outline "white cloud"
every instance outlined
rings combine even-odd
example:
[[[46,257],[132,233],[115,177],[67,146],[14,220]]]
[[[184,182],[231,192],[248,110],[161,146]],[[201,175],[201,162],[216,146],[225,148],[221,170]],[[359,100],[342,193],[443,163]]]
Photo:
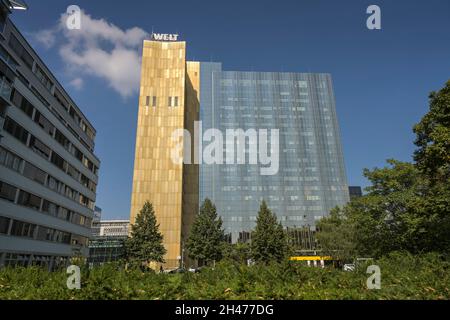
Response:
[[[85,76],[94,76],[105,80],[107,84],[125,98],[137,93],[139,89],[140,67],[141,62],[140,51],[143,40],[149,35],[143,30],[136,27],[124,30],[103,19],[95,19],[81,10],[81,30],[69,30],[66,26],[67,14],[62,14],[55,28],[38,31],[34,36],[37,41],[48,48],[56,45],[59,53],[67,68],[67,72],[72,78],[70,84],[79,89],[86,81]]]
[[[42,30],[38,32],[33,35],[34,39],[45,47],[48,48],[52,47],[55,43],[56,39],[54,31],[50,29],[46,29],[48,30]]]
[[[75,78],[68,83],[73,87],[78,90],[81,90],[83,86],[84,82],[82,78]]]

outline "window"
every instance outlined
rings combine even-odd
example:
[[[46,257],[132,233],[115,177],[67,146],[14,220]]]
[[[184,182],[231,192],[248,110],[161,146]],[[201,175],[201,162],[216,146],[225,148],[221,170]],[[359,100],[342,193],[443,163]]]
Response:
[[[17,189],[17,188],[9,184],[2,182],[0,182],[0,198],[7,200],[11,202],[14,202]]]
[[[55,140],[60,144],[67,150],[69,150],[70,145],[70,141],[57,129],[56,128],[55,136]]]
[[[89,203],[89,199],[85,196],[82,194],[80,194],[80,204],[84,205],[84,206],[88,207]]]
[[[39,226],[36,239],[42,241],[53,241],[53,238],[55,231],[56,230],[45,227]]]
[[[67,171],[67,175],[68,174],[75,179],[78,180],[79,176],[79,171],[75,169],[72,165],[68,164],[67,167],[68,167]]]
[[[39,92],[34,86],[31,86],[31,90],[35,95],[45,106],[49,107],[50,105],[50,104]]]
[[[95,138],[95,134],[93,130],[88,126],[86,127],[86,131],[85,131],[88,137],[92,140]]]
[[[21,80],[26,87],[29,87],[29,83],[30,84],[28,80],[19,72],[17,71],[18,78]]]
[[[9,41],[9,44],[11,48],[22,60],[30,69],[32,69],[33,63],[33,59],[31,55],[27,52],[23,46],[15,36],[16,35],[11,34]]]
[[[19,108],[24,112],[25,112],[31,119],[34,108],[34,107],[29,101],[24,98],[23,98],[20,103]]]
[[[51,158],[51,162],[59,168],[64,171],[65,171],[67,164],[65,160],[57,154],[54,152],[53,151]]]
[[[3,217],[0,216],[0,233],[3,234],[7,234],[8,232],[10,220],[9,218]]]
[[[15,171],[19,172],[23,161],[21,158],[3,149],[4,150],[4,154],[2,151],[0,158],[0,163],[4,164],[7,167]],[[3,158],[3,162],[2,160]]]
[[[84,160],[83,159],[83,154],[79,149],[74,146],[73,147],[73,155],[80,161]]]
[[[47,90],[51,90],[53,84],[49,77],[46,74],[39,65],[36,65],[35,70],[35,74],[38,79],[44,86]]]
[[[33,106],[30,105],[32,104],[23,104],[24,99],[26,101],[20,93],[16,90],[14,90],[12,97],[12,101],[14,105],[21,109],[23,111],[30,117],[32,116],[33,110]],[[25,107],[29,106],[28,107],[28,108]]]
[[[89,183],[89,180],[85,175],[81,174],[81,179],[80,179],[82,184],[86,187],[88,187]]]
[[[97,186],[93,181],[89,180],[88,189],[95,193],[96,192],[96,188]]]
[[[65,196],[69,198],[73,199],[75,194],[74,190],[66,185],[65,188]]]
[[[86,218],[85,221],[84,227],[85,225],[85,227],[89,227],[90,228],[92,224],[92,219],[90,218]]]
[[[19,140],[23,143],[27,142],[28,135],[28,131],[26,130],[13,120],[11,118],[7,117],[5,121],[4,126],[5,131],[6,131]]]
[[[40,209],[41,199],[40,197],[34,195],[22,190],[20,190],[18,201],[18,204],[37,210],[39,210]]]
[[[26,161],[24,168],[24,170],[23,175],[28,178],[40,183],[40,184],[44,185],[45,183],[46,177],[46,173],[42,170],[27,162]]]
[[[7,155],[10,153],[5,149],[1,147],[0,148],[0,164],[4,165],[6,162]]]
[[[156,104],[157,100],[156,96],[146,96],[146,101],[145,106],[149,106],[156,107]],[[170,105],[170,102],[169,103]]]
[[[70,244],[71,240],[71,235],[69,233],[63,232],[61,237],[61,241],[60,242],[64,244]]]
[[[61,192],[62,184],[59,180],[56,179],[49,175],[47,179],[47,186],[51,189],[59,193]]]
[[[14,69],[16,69],[17,68],[19,64],[16,61],[3,47],[4,46],[0,46],[0,54],[7,63]]]
[[[50,155],[51,149],[48,147],[38,139],[33,136],[31,136],[30,143],[30,145],[29,145],[31,149],[43,157],[43,158],[48,159]]]
[[[81,119],[80,117],[73,107],[71,106],[69,110],[69,114],[75,121],[79,126],[79,124]]]
[[[83,246],[87,245],[87,238],[80,236],[76,235],[72,235],[71,243],[72,245]]]
[[[178,98],[177,96],[175,97],[169,97],[169,107],[177,107],[178,105]]]
[[[58,214],[58,218],[68,221],[70,221],[71,215],[71,211],[63,207],[60,207]]]
[[[52,216],[58,216],[58,212],[59,206],[47,200],[44,200],[43,202],[42,211]]]
[[[59,103],[63,106],[66,111],[68,111],[70,106],[68,102],[60,91],[56,87],[54,94],[54,96]]]
[[[11,234],[12,236],[25,237],[33,238],[34,234],[34,230],[36,229],[36,225],[20,221],[14,220],[13,221],[13,222],[11,230]]]
[[[81,217],[82,216],[77,213],[73,213],[71,219],[71,223],[75,224],[80,225]]]
[[[34,117],[34,122],[35,122],[47,133],[51,136],[53,136],[53,133],[55,128],[47,118],[43,116],[40,112],[36,110]]]

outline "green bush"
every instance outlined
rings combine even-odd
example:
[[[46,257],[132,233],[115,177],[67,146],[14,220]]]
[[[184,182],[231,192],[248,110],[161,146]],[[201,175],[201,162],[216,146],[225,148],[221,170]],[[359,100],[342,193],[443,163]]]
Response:
[[[161,274],[136,270],[125,270],[116,264],[110,264],[91,269],[81,268],[81,290],[70,290],[66,288],[67,274],[63,271],[50,273],[41,268],[5,268],[0,270],[0,299],[450,299],[450,262],[438,254],[428,254],[421,256],[415,256],[405,253],[394,253],[379,260],[368,263],[380,266],[381,272],[381,290],[368,290],[366,284],[367,277],[366,270],[367,265],[361,265],[353,272],[347,272],[330,267],[324,269],[309,267],[298,262],[289,261],[279,264],[246,266],[232,261],[222,261],[213,268],[205,268],[201,273]]]

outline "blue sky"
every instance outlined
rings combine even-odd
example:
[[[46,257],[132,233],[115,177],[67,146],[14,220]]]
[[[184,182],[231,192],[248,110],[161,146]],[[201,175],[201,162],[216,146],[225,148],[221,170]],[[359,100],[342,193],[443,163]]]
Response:
[[[332,73],[349,184],[366,186],[367,182],[362,175],[362,169],[383,166],[386,158],[409,161],[414,149],[412,127],[428,109],[428,92],[441,88],[450,77],[450,0],[410,1],[352,0],[340,1],[326,0],[290,1],[139,1],[129,0],[125,2],[100,0],[92,1],[28,0],[29,8],[28,12],[14,12],[11,17],[97,129],[96,153],[102,161],[98,191],[97,205],[103,208],[103,218],[128,218],[129,212],[137,112],[138,88],[136,74],[140,45],[145,32],[177,33],[188,42],[188,60],[221,61],[225,70],[285,71],[296,72],[323,72]],[[77,36],[57,28],[61,16],[70,4],[76,4],[85,12],[86,22]],[[375,3],[381,7],[382,30],[369,31],[366,27],[366,7]]]

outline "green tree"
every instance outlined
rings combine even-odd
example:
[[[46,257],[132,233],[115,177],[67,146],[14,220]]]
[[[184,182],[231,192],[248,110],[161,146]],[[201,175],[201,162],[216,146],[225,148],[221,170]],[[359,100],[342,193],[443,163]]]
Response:
[[[318,222],[316,236],[324,255],[329,255],[341,260],[350,260],[354,258],[356,253],[355,224],[351,221],[349,216],[343,211],[348,209],[347,207],[343,208],[335,207],[331,212],[329,216],[325,217]]]
[[[415,144],[419,147],[414,154],[415,164],[388,159],[388,166],[371,170],[365,169],[364,174],[371,183],[364,196],[351,202],[339,210],[339,215],[333,214],[322,222],[324,226],[318,235],[322,246],[328,250],[335,249],[348,241],[354,243],[346,248],[354,248],[354,254],[380,256],[396,250],[406,250],[414,254],[433,251],[449,252],[450,244],[450,80],[443,89],[430,95],[430,110],[413,129],[416,134]],[[353,236],[347,237],[348,232],[352,232]],[[336,238],[335,244],[330,240]],[[342,228],[347,231],[342,233]]]
[[[247,264],[248,259],[252,258],[251,257],[251,251],[250,244],[248,243],[243,243],[239,242],[234,244],[229,243],[225,243],[224,245],[223,254],[223,258],[241,264]]]
[[[445,250],[450,251],[450,79],[446,84],[444,88],[437,92],[430,93],[430,110],[414,127],[414,131],[416,135],[415,143],[418,147],[414,154],[414,159],[421,174],[427,182],[424,194],[421,200],[422,210],[427,219],[422,227],[429,232],[428,242],[434,243],[433,247],[438,250]]]
[[[414,154],[414,158],[420,170],[429,177],[432,182],[441,182],[448,185],[450,177],[450,79],[446,84],[444,88],[437,92],[432,92],[429,97],[430,99],[430,110],[413,129],[416,136],[415,144],[419,147]]]
[[[201,265],[210,261],[217,261],[221,259],[222,255],[223,243],[225,238],[224,231],[222,228],[222,219],[217,214],[215,205],[208,198],[204,200],[199,213],[195,218],[191,231],[186,243],[186,249],[187,247],[189,257],[198,260],[199,264]]]
[[[163,263],[166,250],[163,245],[163,237],[159,230],[159,225],[157,222],[153,207],[151,203],[147,201],[142,208],[136,218],[135,223],[131,225],[131,237],[127,239],[125,245],[128,261],[141,263],[141,265],[153,261]]]
[[[258,262],[267,263],[273,261],[280,262],[285,259],[288,253],[288,245],[286,235],[281,224],[277,220],[276,216],[267,206],[266,202],[263,200],[260,206],[260,209],[257,216],[256,227],[252,234],[251,250],[253,259]]]

